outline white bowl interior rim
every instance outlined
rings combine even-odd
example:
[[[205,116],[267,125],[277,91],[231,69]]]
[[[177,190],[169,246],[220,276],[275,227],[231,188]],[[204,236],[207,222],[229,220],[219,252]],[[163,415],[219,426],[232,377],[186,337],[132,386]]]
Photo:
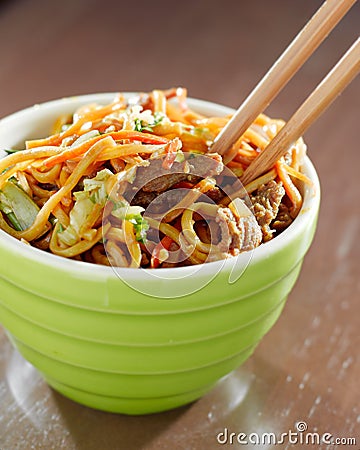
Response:
[[[303,171],[312,180],[313,186],[304,186],[304,202],[301,210],[294,222],[277,237],[266,243],[262,244],[254,250],[252,257],[254,263],[269,257],[290,243],[316,213],[320,199],[320,184],[315,168],[308,157],[306,156]],[[119,277],[111,267],[77,261],[54,255],[30,246],[25,245],[2,230],[0,230],[0,243],[16,253],[22,253],[23,257],[47,265],[51,265],[62,271],[70,271],[73,275],[77,273],[81,276],[87,275],[98,278]],[[69,111],[75,110],[79,105],[96,102],[103,103],[110,102],[117,93],[97,93],[63,98],[34,105],[14,113],[0,120],[0,150],[1,148],[1,132],[10,122],[18,121],[20,126],[35,112],[42,112],[45,116],[50,109],[52,114],[56,109],[69,105]],[[189,98],[188,103],[191,108],[206,115],[224,115],[233,113],[234,109],[204,100]],[[225,270],[230,267],[232,258],[204,264],[206,270],[201,272],[210,276],[219,270],[219,265],[223,265],[221,270]],[[144,271],[150,271],[155,269],[116,268],[117,272],[129,279],[141,279]],[[160,269],[163,275],[170,275],[172,271],[182,272],[184,276],[193,270],[194,266]],[[127,98],[137,95],[137,93],[129,92],[124,94]],[[248,258],[245,252],[235,258]]]

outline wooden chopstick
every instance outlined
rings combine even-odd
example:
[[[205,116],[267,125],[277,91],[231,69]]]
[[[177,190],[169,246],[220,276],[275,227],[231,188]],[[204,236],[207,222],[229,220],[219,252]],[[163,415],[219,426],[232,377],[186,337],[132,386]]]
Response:
[[[345,88],[360,71],[360,38],[358,38],[350,48],[322,81],[303,103],[280,131],[263,151],[248,167],[241,178],[241,182],[245,185],[265,172],[273,167],[277,160],[283,156],[288,151],[290,147],[316,120]]]
[[[211,151],[224,155],[253,122],[260,113],[264,111],[269,104],[311,55],[356,1],[357,0],[327,0],[320,8],[295,38],[258,84],[238,109],[232,118],[219,134],[217,138],[212,146]],[[235,155],[230,155],[224,158],[225,162],[229,162]]]

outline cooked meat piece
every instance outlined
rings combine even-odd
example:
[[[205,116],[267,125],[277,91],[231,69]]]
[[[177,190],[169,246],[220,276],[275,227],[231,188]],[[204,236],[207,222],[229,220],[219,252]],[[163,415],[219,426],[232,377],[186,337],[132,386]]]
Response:
[[[140,191],[141,197],[144,201],[148,196],[149,203],[145,205],[138,203],[138,193],[132,201],[131,204],[143,206],[147,209],[147,214],[153,214],[157,215],[160,214],[164,214],[174,207],[184,198],[188,191],[184,189],[175,189],[173,190],[169,190],[160,194],[156,193],[151,193]]]
[[[215,153],[209,153],[211,154],[204,155],[200,154],[196,155],[192,154],[192,159],[188,158],[187,161],[190,167],[190,173],[197,175],[203,178],[219,175],[223,170],[224,167],[222,162],[222,158],[219,154]]]
[[[237,218],[233,213],[230,208],[221,208],[218,209],[215,221],[219,225],[221,232],[221,238],[217,246],[217,247],[220,252],[229,253],[234,256],[242,252],[251,250],[259,246],[262,240],[262,234],[261,229],[254,216],[249,209],[249,214]]]
[[[53,233],[49,232],[39,239],[32,241],[32,244],[33,246],[42,250],[48,250],[49,248],[51,238],[52,234]]]
[[[148,267],[150,265],[150,261],[148,255],[146,253],[142,252],[141,263],[141,267]]]
[[[131,205],[138,205],[147,209],[150,204],[151,204],[150,210],[147,212],[154,214],[164,213],[177,204],[178,204],[187,193],[187,189],[182,188],[180,189],[169,189],[166,193],[152,192],[147,192],[142,189],[137,192],[135,196],[131,198],[130,191],[125,194],[125,198],[129,201]],[[224,196],[222,192],[218,187],[214,187],[200,196],[199,201],[218,203]]]
[[[196,183],[203,178],[219,175],[223,169],[222,159],[220,155],[214,153],[209,155],[186,155],[186,160],[180,163],[175,162],[170,170],[162,168],[163,158],[149,159],[150,165],[146,167],[138,167],[134,185],[142,189],[146,192],[162,192],[167,190],[175,184],[181,181],[188,181]]]
[[[282,203],[279,206],[279,210],[277,215],[275,219],[271,224],[274,229],[279,232],[285,229],[292,223],[293,219],[290,214],[289,207]]]
[[[251,196],[251,200],[253,205],[253,211],[257,221],[261,228],[264,242],[269,241],[273,236],[274,231],[270,227],[271,222],[275,219],[278,213],[280,204],[282,199],[285,194],[285,190],[283,187],[281,182],[278,183],[273,180],[263,185],[257,190],[256,194]]]
[[[144,208],[147,208],[150,203],[158,196],[155,192],[144,192],[143,190],[139,190],[133,198],[129,198],[130,196],[125,194],[125,198],[129,201],[131,205],[136,205],[140,206]]]
[[[174,185],[182,181],[187,181],[196,184],[201,180],[201,177],[184,173],[171,173],[164,175],[159,176],[160,175],[153,175],[154,178],[147,182],[141,189],[145,192],[160,193],[166,191]],[[153,167],[151,164],[151,171]]]
[[[215,203],[219,203],[224,197],[225,195],[219,187],[215,186],[215,187],[207,191],[204,195],[204,196],[208,197],[211,201]],[[201,197],[201,201],[207,201],[205,200],[207,199],[203,200]]]
[[[183,163],[174,163],[172,170],[163,169],[162,165],[163,159],[156,159],[150,160],[150,165],[146,167],[138,167],[137,174],[134,183],[128,191],[124,193],[125,198],[133,205],[140,205],[146,209],[151,202],[151,213],[157,213],[164,212],[177,204],[186,194],[186,189],[177,189],[173,193],[170,188],[182,181],[187,181],[195,184],[205,177],[214,176],[218,175],[223,170],[223,166],[221,158],[217,153],[207,156],[200,155],[192,158],[188,157]],[[202,201],[206,201],[207,197],[216,203],[222,199],[224,195],[219,188],[215,187],[209,190]],[[157,197],[167,190],[167,194],[160,197],[158,202]]]

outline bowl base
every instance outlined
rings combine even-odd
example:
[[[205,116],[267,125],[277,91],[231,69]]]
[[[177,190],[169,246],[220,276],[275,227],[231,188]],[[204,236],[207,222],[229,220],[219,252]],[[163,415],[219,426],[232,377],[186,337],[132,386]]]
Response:
[[[190,403],[199,399],[213,388],[216,383],[207,386],[198,390],[185,393],[180,395],[154,398],[127,398],[104,396],[80,390],[61,383],[49,377],[44,377],[46,382],[55,390],[66,397],[85,406],[107,412],[124,414],[129,415],[141,415],[161,412],[173,409]]]

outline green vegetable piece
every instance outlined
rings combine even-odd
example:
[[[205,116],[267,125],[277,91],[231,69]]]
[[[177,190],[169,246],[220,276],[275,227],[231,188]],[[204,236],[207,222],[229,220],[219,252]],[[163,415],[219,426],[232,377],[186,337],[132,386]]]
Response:
[[[7,217],[9,221],[12,225],[16,231],[22,231],[22,230],[21,226],[16,217],[14,213],[12,212],[11,212],[7,214]]]
[[[134,130],[140,132],[153,132],[153,127],[155,127],[161,123],[161,121],[165,118],[164,114],[159,112],[155,112],[153,118],[154,116],[154,120],[153,122],[148,124],[144,123],[145,122],[138,118],[137,117],[134,121],[134,125],[135,124]]]
[[[0,210],[4,212],[9,220],[16,230],[22,231],[30,227],[34,222],[40,209],[32,199],[18,186],[9,180],[5,184],[0,192]]]
[[[135,231],[135,237],[138,242],[145,243],[147,238],[147,232],[149,228],[149,225],[146,219],[141,216],[141,214],[135,214],[133,215],[127,215],[125,219],[132,223]]]

